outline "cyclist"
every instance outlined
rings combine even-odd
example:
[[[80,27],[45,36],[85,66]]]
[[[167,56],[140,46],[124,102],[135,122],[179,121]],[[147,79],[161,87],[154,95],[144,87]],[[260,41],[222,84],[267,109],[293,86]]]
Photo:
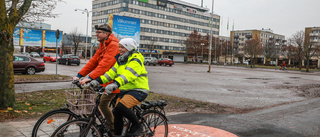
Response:
[[[131,129],[128,131],[127,136],[138,136],[142,132],[143,128],[138,119],[130,108],[138,104],[144,100],[148,96],[149,90],[147,72],[143,64],[144,60],[143,56],[140,52],[136,51],[138,43],[134,39],[130,38],[125,38],[119,41],[119,49],[120,53],[115,57],[117,60],[116,64],[108,71],[105,74],[90,82],[90,87],[97,87],[99,84],[111,82],[112,79],[114,81],[105,88],[105,92],[110,93],[115,90],[119,88],[121,92],[120,94],[121,98],[118,98],[116,106],[114,109],[114,114],[115,118],[114,121],[115,131],[115,135],[120,136],[123,129],[123,117],[127,118],[132,124]]]
[[[78,72],[77,76],[72,79],[74,80],[78,80],[83,77],[89,74],[88,78],[85,78],[80,81],[80,84],[85,84],[85,83],[97,78],[101,75],[102,75],[108,70],[115,64],[116,60],[114,57],[115,56],[119,53],[119,48],[118,44],[119,40],[112,34],[112,30],[110,26],[106,24],[104,25],[96,26],[96,33],[97,39],[100,43],[98,48],[95,54],[83,68]],[[120,92],[119,90],[115,90],[115,91],[108,95],[104,95],[101,97],[101,101],[99,105],[100,109],[104,115],[106,119],[106,123],[112,132],[114,129],[114,121],[113,114],[108,105],[115,95]],[[105,87],[113,81],[111,81],[101,85]]]

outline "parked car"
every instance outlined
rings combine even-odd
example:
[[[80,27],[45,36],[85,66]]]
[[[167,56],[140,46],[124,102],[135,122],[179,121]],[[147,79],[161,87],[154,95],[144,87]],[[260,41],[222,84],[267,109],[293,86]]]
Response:
[[[158,59],[154,57],[144,57],[144,65],[146,65],[150,66],[151,63],[153,66],[156,66],[157,62],[158,64]]]
[[[242,62],[238,61],[235,61],[232,63],[236,64],[240,64]]]
[[[44,52],[40,52],[39,54],[42,59],[44,55]]]
[[[161,58],[158,60],[158,64],[165,66],[167,65],[171,66],[174,65],[174,61],[168,58]]]
[[[249,64],[248,60],[244,60],[246,61],[243,61],[244,66],[245,65],[249,65]]]
[[[15,73],[20,73],[33,75],[34,74],[37,72],[41,72],[45,70],[45,66],[44,62],[40,61],[37,60],[31,57],[30,57],[23,55],[13,55],[13,68]]]
[[[58,64],[65,64],[66,65],[75,64],[79,65],[80,63],[80,58],[77,56],[70,54],[66,54],[68,55],[63,55],[62,57],[58,59]]]
[[[46,61],[55,62],[56,60],[56,54],[54,53],[45,53],[43,57],[43,61],[46,62]],[[57,56],[58,59],[61,57]]]
[[[40,55],[36,52],[31,52],[30,55],[32,57],[40,57]]]
[[[276,65],[276,61],[270,61],[270,65]]]
[[[22,52],[21,54],[26,56],[30,56],[30,53],[26,52]]]

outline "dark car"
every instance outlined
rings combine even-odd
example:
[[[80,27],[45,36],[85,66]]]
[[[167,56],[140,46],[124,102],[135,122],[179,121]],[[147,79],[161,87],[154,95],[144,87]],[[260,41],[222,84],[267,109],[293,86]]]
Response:
[[[165,66],[167,65],[172,66],[174,63],[174,61],[168,58],[161,58],[158,60],[158,64]]]
[[[42,59],[45,53],[44,52],[40,52],[39,54]]]
[[[13,58],[13,68],[15,73],[20,73],[33,75],[34,74],[37,72],[41,72],[45,70],[45,66],[44,62],[40,61],[37,60],[31,57],[26,56],[22,55],[14,55]]]
[[[79,65],[80,63],[80,58],[77,56],[69,54],[65,55],[62,56],[62,57],[58,59],[58,64],[65,64],[66,65],[75,64]]]

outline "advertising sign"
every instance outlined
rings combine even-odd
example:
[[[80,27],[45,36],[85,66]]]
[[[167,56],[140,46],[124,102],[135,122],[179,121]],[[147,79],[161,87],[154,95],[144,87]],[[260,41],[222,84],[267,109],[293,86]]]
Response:
[[[24,29],[23,30],[23,45],[26,46],[41,46],[42,31],[40,30]]]
[[[45,47],[56,47],[56,31],[45,31]],[[58,40],[58,47],[61,47],[62,43],[62,31],[60,31],[60,36]]]
[[[13,37],[13,41],[15,46],[19,45],[24,46],[29,46],[48,47],[56,47],[56,31],[42,30],[38,30],[23,28],[15,28],[14,30]],[[58,41],[58,47],[61,47],[63,38],[63,31],[60,31],[60,35]]]
[[[124,38],[132,38],[138,42],[139,44],[140,42],[140,19],[128,17],[115,15],[110,15],[109,18],[109,24],[112,28],[113,30],[113,34],[120,40]]]
[[[148,3],[149,0],[137,0],[139,1]]]
[[[143,52],[152,53],[159,53],[159,50],[153,50],[143,49],[139,49],[139,52]]]
[[[166,7],[167,5],[167,1],[169,0],[157,0],[157,6],[159,6]]]
[[[15,28],[14,30],[13,37],[13,44],[15,45],[19,45],[20,31],[20,29],[19,28]]]

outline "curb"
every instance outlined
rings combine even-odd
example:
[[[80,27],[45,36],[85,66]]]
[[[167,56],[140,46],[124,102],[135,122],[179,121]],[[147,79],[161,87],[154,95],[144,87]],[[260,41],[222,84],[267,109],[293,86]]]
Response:
[[[63,80],[61,81],[32,81],[18,82],[14,82],[14,84],[26,84],[39,83],[47,83],[60,82],[72,82],[69,80]]]

